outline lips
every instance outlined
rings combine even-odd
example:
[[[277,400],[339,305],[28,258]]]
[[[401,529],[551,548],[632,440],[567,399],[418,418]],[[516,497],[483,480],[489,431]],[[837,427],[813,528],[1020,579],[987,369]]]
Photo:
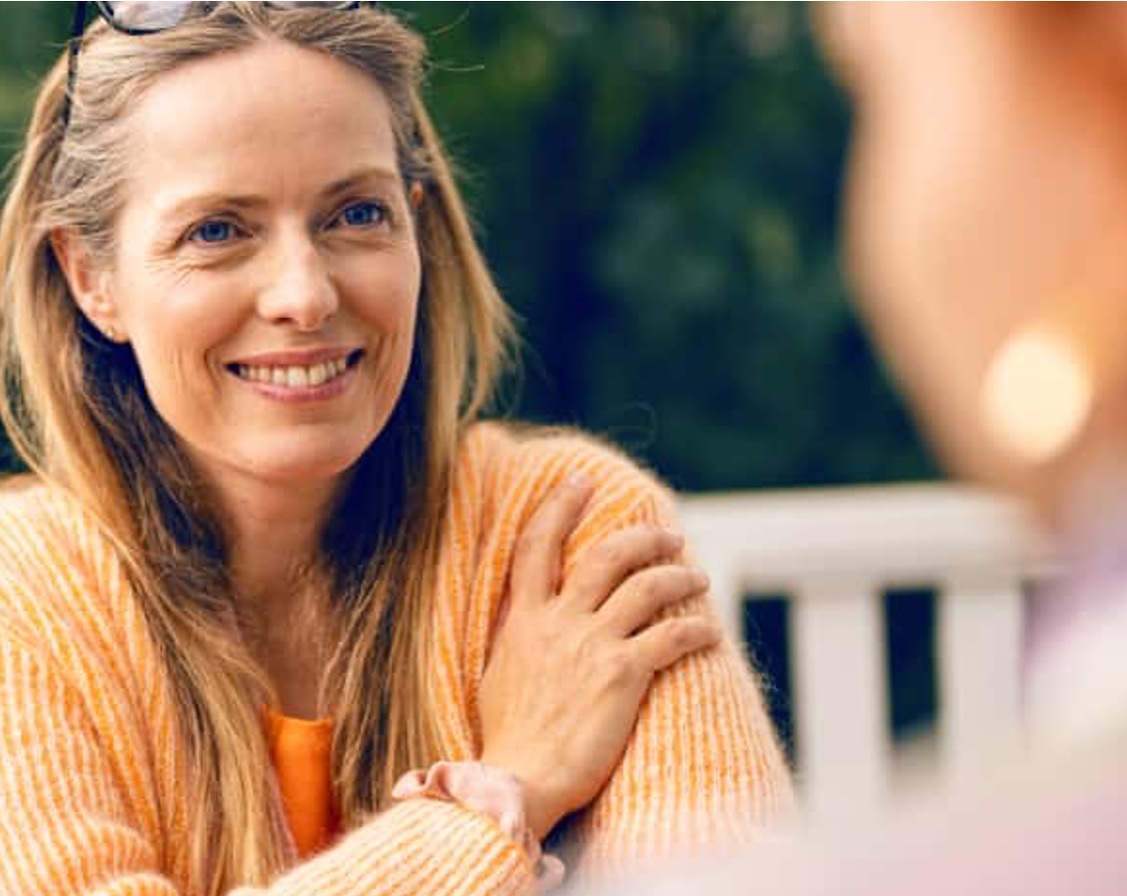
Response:
[[[322,385],[341,376],[359,361],[364,352],[360,349],[349,351],[339,348],[324,348],[310,350],[273,352],[248,357],[226,365],[229,372],[246,381],[291,388],[299,388]]]

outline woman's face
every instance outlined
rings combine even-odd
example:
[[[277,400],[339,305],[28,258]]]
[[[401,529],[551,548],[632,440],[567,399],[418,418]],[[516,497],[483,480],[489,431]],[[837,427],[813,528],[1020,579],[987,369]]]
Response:
[[[390,109],[383,91],[359,70],[320,54],[282,42],[265,42],[241,52],[190,63],[164,76],[148,91],[132,119],[131,181],[119,221],[113,270],[104,276],[107,312],[135,352],[151,401],[207,475],[222,489],[246,479],[290,486],[332,479],[353,464],[383,429],[402,390],[411,358],[421,276],[420,257],[407,193],[399,176]]]

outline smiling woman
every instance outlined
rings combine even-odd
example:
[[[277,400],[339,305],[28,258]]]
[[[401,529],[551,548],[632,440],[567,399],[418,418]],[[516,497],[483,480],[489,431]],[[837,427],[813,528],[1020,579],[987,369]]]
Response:
[[[103,15],[44,82],[0,228],[6,425],[34,475],[0,501],[0,848],[0,890],[24,893],[222,893],[247,885],[276,893],[512,893],[554,881],[559,863],[540,860],[540,843],[557,825],[571,837],[580,873],[607,874],[689,844],[733,845],[755,836],[789,806],[789,781],[755,683],[712,621],[705,577],[688,562],[665,489],[612,450],[577,435],[518,430],[481,419],[511,331],[418,93],[422,42],[387,13],[361,4],[159,4],[99,3]]]
[[[144,140],[126,148],[129,177],[117,223],[112,256],[99,272],[77,252],[59,252],[77,303],[103,332],[109,327],[126,338],[144,377],[147,395],[225,505],[275,506],[270,518],[302,518],[299,507],[324,504],[337,476],[347,470],[384,428],[403,388],[412,356],[421,266],[409,199],[397,172],[397,150],[390,109],[381,87],[361,71],[290,43],[271,39],[238,52],[181,66],[156,82],[128,116]],[[234,532],[235,544],[266,544],[267,531]],[[275,534],[274,544],[284,558],[290,549]],[[256,368],[259,377],[239,376],[239,369]],[[211,98],[226,93],[228,100],[218,108]],[[290,483],[279,495],[274,485],[281,479]],[[326,363],[339,372],[328,382]]]

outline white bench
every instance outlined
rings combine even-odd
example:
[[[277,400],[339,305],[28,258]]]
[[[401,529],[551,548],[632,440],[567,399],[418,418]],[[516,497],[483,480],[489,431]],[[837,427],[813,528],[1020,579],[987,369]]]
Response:
[[[1052,567],[1042,541],[1013,503],[969,488],[938,484],[924,485],[684,496],[680,512],[691,545],[712,579],[714,596],[730,634],[742,640],[743,603],[749,594],[787,594],[789,601],[789,644],[799,785],[809,817],[816,823],[840,821],[880,809],[893,794],[893,752],[890,732],[881,597],[890,588],[932,587],[937,592],[938,724],[934,749],[941,774],[962,775],[1020,737],[1020,678],[1025,584],[1048,576]]]

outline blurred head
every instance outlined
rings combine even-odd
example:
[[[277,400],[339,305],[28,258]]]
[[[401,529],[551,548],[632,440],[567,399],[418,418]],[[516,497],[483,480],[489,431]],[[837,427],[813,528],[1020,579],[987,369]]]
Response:
[[[1127,258],[1120,247],[1127,232],[1127,109],[1122,105],[1127,72],[1121,61],[1126,37],[1122,12],[1058,4],[851,4],[826,16],[830,51],[856,101],[856,130],[849,168],[848,253],[862,310],[940,454],[956,472],[1027,495],[1045,515],[1058,520],[1093,481],[1101,495],[1118,489],[1127,469],[1122,454],[1127,437]]]
[[[293,484],[320,478],[345,484],[321,540],[333,640],[322,692],[333,717],[334,800],[346,825],[378,811],[398,773],[436,760],[434,722],[428,715],[428,571],[435,567],[456,443],[491,391],[510,331],[508,315],[482,260],[444,155],[419,98],[424,49],[420,38],[380,9],[276,9],[261,3],[219,3],[206,14],[157,34],[130,36],[96,23],[83,41],[68,128],[62,124],[67,62],[62,57],[43,83],[0,224],[0,268],[3,272],[0,407],[18,451],[37,472],[74,493],[113,539],[170,679],[192,773],[192,856],[176,857],[185,888],[215,894],[245,883],[264,884],[282,867],[285,839],[275,826],[260,719],[271,688],[237,631],[238,604],[227,575],[222,512],[209,497],[243,476]],[[301,389],[329,391],[313,401]]]

